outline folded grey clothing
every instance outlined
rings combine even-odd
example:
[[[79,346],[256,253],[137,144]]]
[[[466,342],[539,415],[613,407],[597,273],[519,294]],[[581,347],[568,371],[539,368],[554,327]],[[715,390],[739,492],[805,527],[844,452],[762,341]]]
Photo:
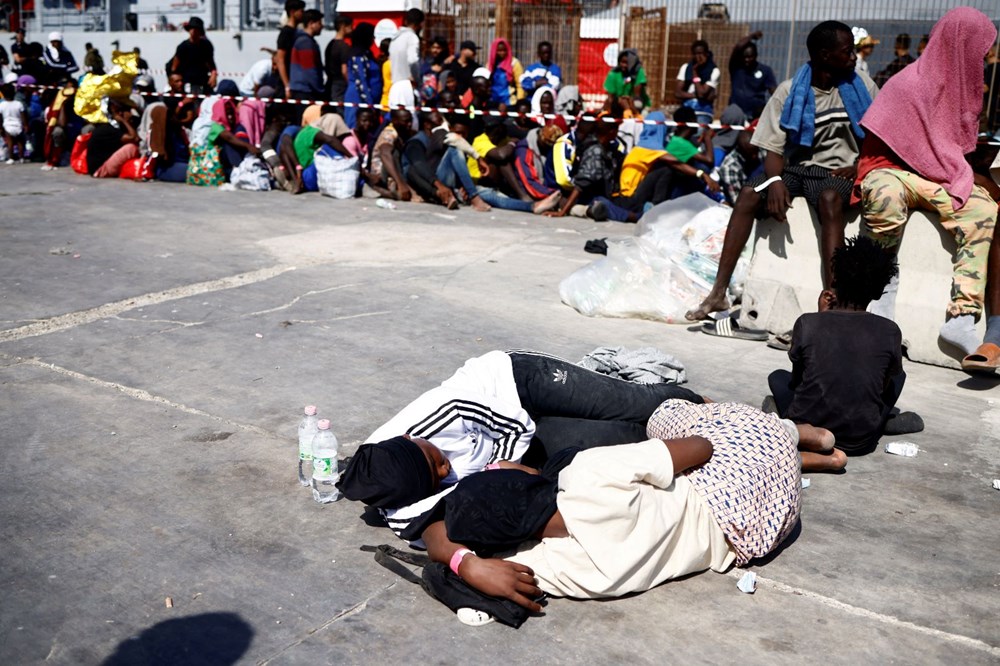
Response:
[[[588,354],[579,362],[580,366],[617,378],[641,384],[674,383],[681,384],[686,382],[685,368],[680,360],[655,348],[647,347],[631,350],[624,347],[599,347]]]

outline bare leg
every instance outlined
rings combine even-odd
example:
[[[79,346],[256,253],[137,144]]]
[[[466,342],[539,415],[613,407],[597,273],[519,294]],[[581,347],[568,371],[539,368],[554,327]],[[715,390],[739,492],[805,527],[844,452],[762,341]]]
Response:
[[[827,454],[805,451],[800,452],[803,472],[826,472],[843,470],[846,466],[847,462],[847,458],[845,454],[838,449],[834,449],[832,452]]]
[[[826,429],[813,426],[809,424],[796,424],[799,434],[799,449],[803,451],[822,453],[828,454],[834,450],[835,440],[833,433]]]
[[[829,289],[832,282],[832,262],[834,251],[844,246],[844,234],[846,226],[843,208],[843,200],[835,190],[825,190],[820,193],[817,211],[821,225],[821,251],[823,264],[822,269],[824,289]]]
[[[762,197],[750,187],[744,187],[738,197],[727,228],[718,270],[713,287],[709,294],[697,309],[690,311],[685,315],[687,319],[692,321],[708,319],[711,313],[726,309],[730,306],[726,296],[733,271],[748,240],[754,221],[755,214]]]
[[[491,206],[490,206],[483,201],[481,197],[478,194],[472,198],[470,203],[474,210],[481,212],[487,212],[491,210]]]

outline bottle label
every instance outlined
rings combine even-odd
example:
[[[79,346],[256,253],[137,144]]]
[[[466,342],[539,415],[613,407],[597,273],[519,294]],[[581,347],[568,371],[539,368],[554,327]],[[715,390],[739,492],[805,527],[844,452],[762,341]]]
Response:
[[[336,459],[332,458],[325,458],[313,457],[313,477],[319,480],[328,480],[334,478],[337,469],[336,464]]]

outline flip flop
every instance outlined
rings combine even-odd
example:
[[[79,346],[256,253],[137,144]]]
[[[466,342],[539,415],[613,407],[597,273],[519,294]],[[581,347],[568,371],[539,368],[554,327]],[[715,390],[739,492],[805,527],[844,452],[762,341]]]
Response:
[[[766,341],[770,334],[765,330],[741,328],[734,316],[716,321],[703,323],[701,328],[702,332],[713,336],[734,338],[753,341]]]
[[[770,348],[776,349],[780,351],[789,351],[791,347],[791,332],[789,332],[784,334],[771,336],[767,342],[767,346]]]
[[[963,371],[994,373],[1000,366],[1000,347],[992,343],[982,343],[974,353],[967,356],[962,360],[961,366]]]
[[[458,608],[456,614],[460,622],[468,626],[479,627],[494,622],[494,618],[487,613],[468,607]]]

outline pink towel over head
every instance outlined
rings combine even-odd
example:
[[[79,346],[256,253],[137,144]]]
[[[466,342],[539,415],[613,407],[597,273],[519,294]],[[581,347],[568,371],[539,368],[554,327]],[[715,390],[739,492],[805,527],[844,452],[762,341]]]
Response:
[[[238,122],[243,126],[247,133],[249,141],[253,146],[259,146],[265,127],[265,103],[256,99],[247,99],[242,101],[238,108]]]
[[[887,82],[862,119],[861,125],[875,134],[919,175],[941,185],[951,196],[954,210],[960,209],[970,196],[973,185],[973,171],[964,156],[975,149],[984,88],[984,57],[997,36],[997,30],[986,15],[972,7],[958,7],[947,12],[933,27],[927,47],[919,58]]]

